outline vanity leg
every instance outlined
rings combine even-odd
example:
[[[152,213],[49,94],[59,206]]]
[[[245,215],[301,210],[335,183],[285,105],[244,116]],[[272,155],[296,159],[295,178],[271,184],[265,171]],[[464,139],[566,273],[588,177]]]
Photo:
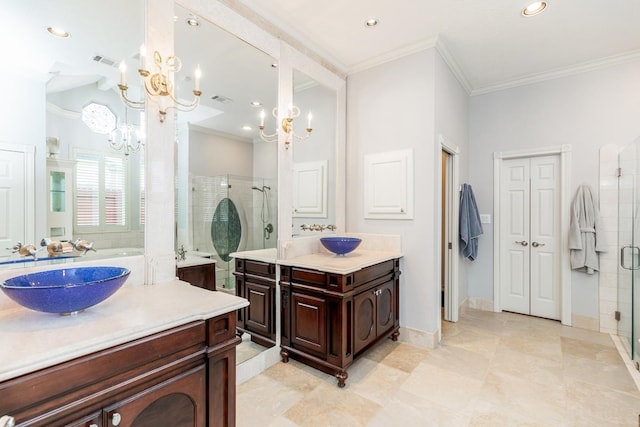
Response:
[[[400,334],[398,329],[397,331],[393,332],[391,336],[392,341],[396,342],[397,340],[398,342],[398,338]]]
[[[338,387],[342,388],[345,387],[345,383],[348,377],[348,373],[345,371],[340,371],[335,374],[335,376],[338,381]]]
[[[281,349],[280,353],[282,360],[283,363],[288,363],[289,359],[289,355],[286,349]]]

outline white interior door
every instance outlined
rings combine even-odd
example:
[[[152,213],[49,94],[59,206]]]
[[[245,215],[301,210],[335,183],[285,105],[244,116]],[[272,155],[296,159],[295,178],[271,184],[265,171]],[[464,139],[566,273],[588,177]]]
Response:
[[[27,192],[26,192],[25,161],[25,153],[17,151],[5,150],[0,149],[0,255],[7,255],[11,253],[11,248],[19,241],[26,244],[34,243],[27,240],[28,234],[25,213]]]
[[[554,155],[506,160],[502,163],[500,206],[501,230],[500,278],[501,306],[504,310],[556,319],[560,319],[560,267],[557,254],[560,238],[559,157]]]

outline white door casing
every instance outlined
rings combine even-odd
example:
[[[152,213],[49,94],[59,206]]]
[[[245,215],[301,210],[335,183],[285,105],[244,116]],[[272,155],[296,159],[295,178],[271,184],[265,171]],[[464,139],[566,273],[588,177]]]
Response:
[[[526,303],[524,287],[529,286],[529,313],[538,316],[560,319],[564,325],[571,326],[571,275],[567,234],[569,225],[571,145],[494,153],[494,214],[495,218],[494,237],[494,311],[498,312],[504,309],[521,312]],[[530,157],[529,174],[532,178],[527,197],[525,187],[521,193],[523,199],[519,208],[516,193],[510,197],[504,195],[506,185],[512,186],[511,191],[515,191],[516,184],[508,179],[505,164],[515,166],[519,160],[525,160]],[[518,223],[506,224],[513,221],[504,216],[521,208],[525,212],[530,210],[529,226],[522,226],[521,234],[516,233]],[[508,261],[509,257],[524,264],[529,263],[529,274],[519,278]],[[514,304],[518,293],[523,294],[516,308],[509,304]],[[511,283],[505,281],[509,275],[515,278]],[[511,299],[504,299],[504,293],[511,293]],[[519,248],[514,244],[525,240],[528,245],[518,244]],[[527,209],[525,199],[532,205]],[[509,198],[514,207],[508,205]]]
[[[19,241],[25,244],[34,244],[34,239],[34,147],[0,143],[0,255],[9,255],[13,246]]]

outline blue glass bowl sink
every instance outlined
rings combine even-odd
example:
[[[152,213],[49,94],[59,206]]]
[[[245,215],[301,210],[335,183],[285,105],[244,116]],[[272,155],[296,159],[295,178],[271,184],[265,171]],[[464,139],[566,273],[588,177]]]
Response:
[[[333,253],[337,255],[343,255],[347,254],[351,252],[357,248],[361,242],[361,238],[349,237],[324,237],[319,239],[323,246],[328,250]]]
[[[0,286],[7,296],[22,306],[33,310],[50,313],[73,314],[100,303],[112,295],[124,284],[130,273],[129,269],[118,267],[92,266],[52,270],[23,275],[5,280]]]

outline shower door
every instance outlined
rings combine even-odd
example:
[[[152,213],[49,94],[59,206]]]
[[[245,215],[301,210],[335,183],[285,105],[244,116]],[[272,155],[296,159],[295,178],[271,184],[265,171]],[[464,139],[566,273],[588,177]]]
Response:
[[[636,362],[640,362],[640,290],[639,286],[640,278],[640,184],[638,177],[640,170],[638,166],[640,140],[622,149],[619,155],[620,176],[618,182],[618,241],[620,256],[618,271],[618,310],[619,316],[618,333],[630,357]]]

